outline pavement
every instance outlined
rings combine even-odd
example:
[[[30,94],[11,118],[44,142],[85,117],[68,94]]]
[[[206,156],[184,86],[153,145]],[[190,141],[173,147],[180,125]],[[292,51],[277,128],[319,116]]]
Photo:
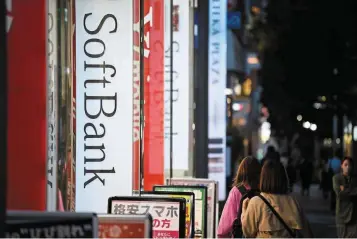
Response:
[[[314,233],[314,237],[319,238],[336,238],[335,217],[329,209],[329,199],[325,200],[322,196],[322,193],[319,188],[319,185],[312,185],[310,189],[310,196],[302,196],[300,193],[300,189],[299,185],[294,186],[294,190],[293,194],[299,201],[302,206],[309,221],[313,232]]]

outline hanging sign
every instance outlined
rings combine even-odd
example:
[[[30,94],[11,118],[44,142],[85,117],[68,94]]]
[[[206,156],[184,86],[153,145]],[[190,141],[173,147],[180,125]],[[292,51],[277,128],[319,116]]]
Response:
[[[177,185],[179,186],[156,186],[154,187],[154,191],[177,192],[193,192],[195,196],[195,237],[200,237],[207,238],[207,187],[203,186],[181,186]]]
[[[104,0],[100,1],[92,0],[76,0],[76,125],[76,211],[86,211],[105,212],[108,198],[112,195],[130,195],[132,191],[132,181],[133,97],[133,25],[128,23],[133,23],[133,2],[129,0],[119,1]],[[119,188],[117,182],[125,182]]]
[[[152,238],[152,219],[150,215],[115,215],[108,214],[104,215],[98,215],[99,223],[99,238]]]
[[[171,198],[127,197],[113,197],[109,198],[108,209],[108,213],[112,214],[121,215],[142,215],[151,214],[153,221],[153,238],[185,238],[185,224],[186,204],[185,199]]]
[[[216,229],[218,225],[218,220],[216,220],[216,215],[218,212],[218,185],[216,181],[211,180],[207,179],[195,178],[174,178],[170,179],[167,179],[167,183],[168,185],[172,185],[203,186],[207,187],[207,237],[210,238],[215,238],[216,236]]]
[[[219,200],[224,200],[226,196],[226,172],[225,167],[226,129],[226,97],[225,92],[227,81],[226,75],[227,71],[227,63],[226,65],[227,55],[227,5],[226,1],[210,0],[209,19],[209,31],[208,70],[209,68],[208,77],[208,107],[209,120],[208,131],[208,157],[209,179],[216,180],[219,184]]]

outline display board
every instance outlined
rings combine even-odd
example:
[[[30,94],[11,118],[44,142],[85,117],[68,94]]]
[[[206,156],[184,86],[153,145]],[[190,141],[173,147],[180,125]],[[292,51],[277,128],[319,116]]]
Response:
[[[166,182],[169,185],[187,185],[202,186],[206,186],[207,188],[207,236],[208,238],[212,238],[216,237],[216,229],[218,226],[218,221],[216,215],[218,215],[219,210],[218,201],[218,184],[216,181],[208,179],[194,178],[173,178],[171,179],[167,179]]]
[[[98,238],[98,218],[96,214],[90,213],[55,212],[45,212],[23,211],[10,211],[7,213],[6,224],[6,237],[9,238]]]
[[[167,185],[163,186],[156,186],[154,187],[154,191],[163,191],[170,192],[168,191],[177,192],[193,192],[195,195],[195,237],[201,237],[206,238],[207,236],[207,187],[205,186],[192,186],[170,185]]]
[[[99,238],[152,238],[152,218],[150,214],[144,215],[120,215],[106,214],[104,215],[98,215],[99,223],[99,230],[98,232]]]
[[[153,238],[185,238],[185,228],[186,206],[186,200],[182,198],[174,198],[142,197],[112,197],[108,199],[108,214],[125,215],[142,215],[151,214],[153,221]]]
[[[186,226],[185,224],[186,233],[185,231],[186,238],[193,238],[194,236],[194,206],[194,197],[195,199],[194,193],[190,192],[174,192],[154,191],[144,192],[146,191],[142,192],[141,191],[141,195],[147,197],[158,197],[179,198],[184,198],[186,201]],[[133,196],[138,196],[139,194],[137,191],[133,192]]]

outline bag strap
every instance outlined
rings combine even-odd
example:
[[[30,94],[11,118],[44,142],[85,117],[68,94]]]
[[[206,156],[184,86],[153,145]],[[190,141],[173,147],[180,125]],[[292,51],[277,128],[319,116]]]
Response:
[[[273,207],[267,200],[265,197],[260,194],[258,196],[262,199],[269,208],[277,218],[283,225],[288,232],[291,236],[291,237],[295,238],[296,235],[295,234],[292,229],[288,226],[278,213],[276,211]]]

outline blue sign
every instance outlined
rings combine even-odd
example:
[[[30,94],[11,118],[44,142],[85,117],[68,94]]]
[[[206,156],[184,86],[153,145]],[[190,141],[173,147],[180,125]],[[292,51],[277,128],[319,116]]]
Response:
[[[241,27],[241,12],[228,12],[227,15],[227,27],[230,29],[240,29]]]

